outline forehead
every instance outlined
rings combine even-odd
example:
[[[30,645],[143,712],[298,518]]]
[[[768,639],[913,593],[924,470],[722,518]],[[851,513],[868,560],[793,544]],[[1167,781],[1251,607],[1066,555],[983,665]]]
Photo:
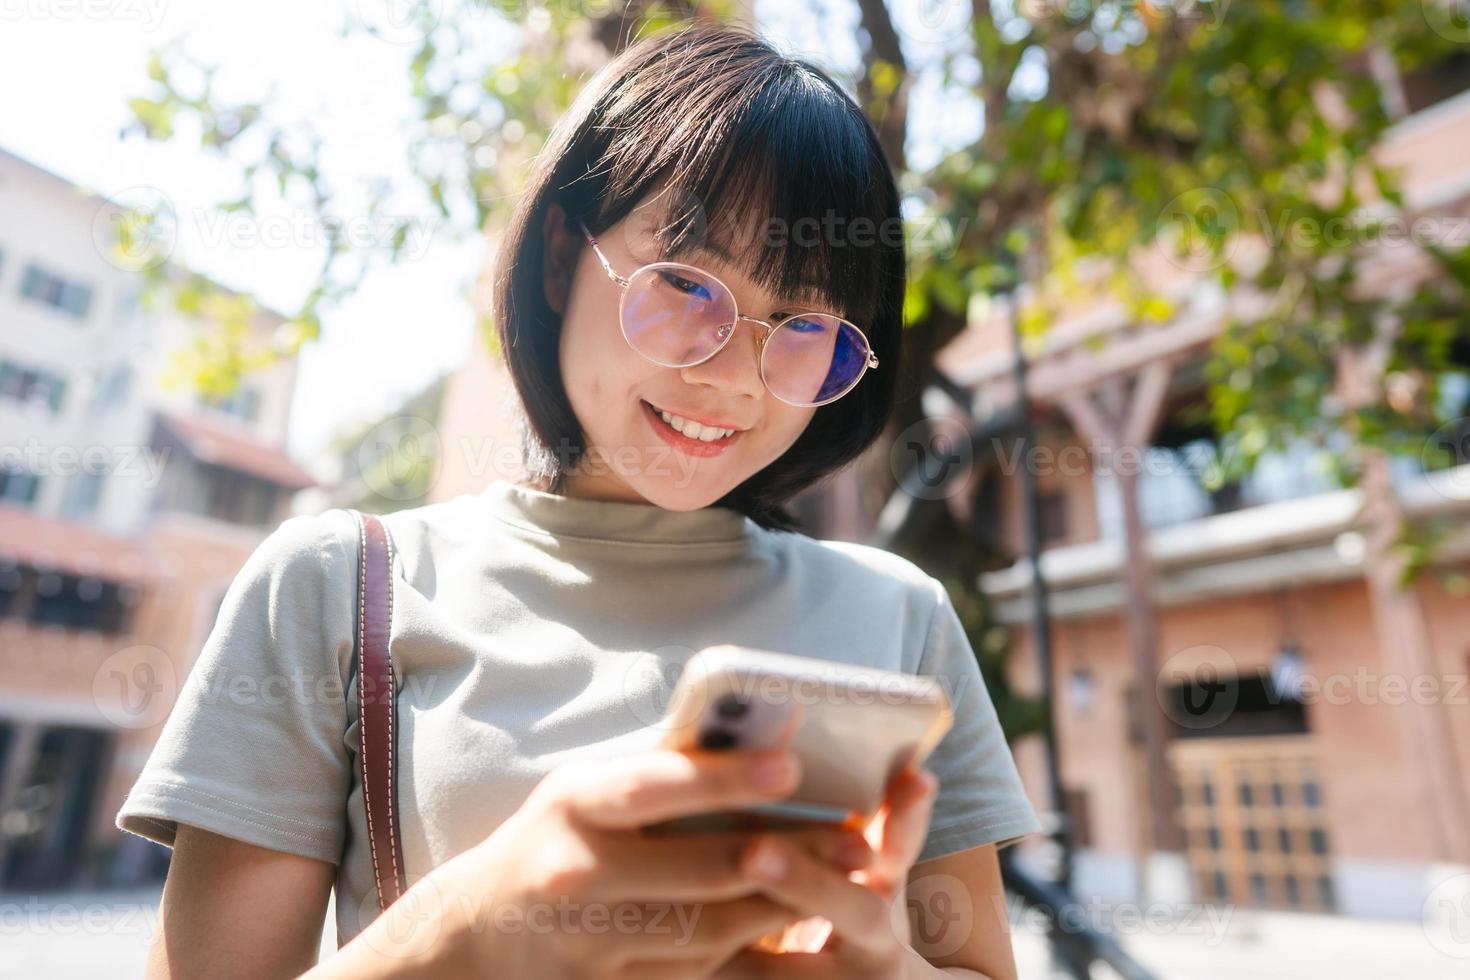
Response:
[[[781,234],[784,223],[753,210],[712,217],[699,208],[690,206],[679,207],[679,193],[654,192],[627,215],[623,236],[632,254],[641,262],[676,261],[700,266],[729,284],[749,285],[770,293],[778,305],[836,310],[829,284],[811,273],[783,277],[781,283],[757,282],[756,268],[762,263],[779,263],[779,256],[770,253],[804,248],[789,233]]]

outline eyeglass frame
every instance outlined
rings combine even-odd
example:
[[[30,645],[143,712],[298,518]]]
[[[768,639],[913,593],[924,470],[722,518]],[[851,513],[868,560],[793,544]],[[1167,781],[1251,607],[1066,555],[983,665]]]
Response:
[[[782,402],[796,407],[815,408],[835,402],[854,390],[870,368],[878,368],[878,358],[866,334],[855,324],[845,318],[829,312],[812,309],[782,310],[771,315],[779,321],[774,324],[740,312],[734,293],[719,277],[697,266],[679,262],[657,261],[641,265],[628,278],[618,274],[583,220],[579,219],[577,223],[609,278],[621,288],[624,296],[633,279],[649,269],[670,267],[686,269],[712,280],[729,294],[735,313],[735,324],[743,320],[766,327],[757,351],[762,382],[768,392]],[[815,403],[794,403],[783,398],[771,388],[765,377],[764,352],[770,338],[785,321],[803,314],[829,317],[851,328],[860,337],[867,352],[862,368],[848,387],[833,397]],[[666,367],[681,368],[696,366],[709,360],[726,347],[735,334],[734,326],[708,355],[688,364],[669,364],[656,360],[637,348],[629,338],[622,322],[622,304],[620,300],[619,319],[620,331],[631,348],[650,362]]]

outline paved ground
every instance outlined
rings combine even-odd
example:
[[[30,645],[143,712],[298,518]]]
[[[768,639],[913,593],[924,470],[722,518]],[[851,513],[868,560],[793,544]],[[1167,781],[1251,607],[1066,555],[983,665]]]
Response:
[[[1124,948],[1159,980],[1467,980],[1470,976],[1470,935],[1416,922],[1352,919],[1329,916],[1228,909],[1203,909],[1199,915],[1170,922],[1143,916],[1113,918],[1114,932]],[[1041,928],[1023,918],[1013,923],[1018,964],[1023,980],[1050,980],[1047,946]],[[1101,965],[1094,970],[1096,980],[1118,976],[1110,969]]]
[[[1136,958],[1163,980],[1461,980],[1470,977],[1470,932],[1422,926],[1415,922],[1394,922],[1220,909],[1167,923],[1156,916],[1114,910],[1101,917]],[[35,896],[0,895],[0,980],[91,980],[140,977],[157,917],[157,889],[118,892],[63,893]],[[1040,924],[1025,915],[1013,919],[1017,954],[1023,980],[1049,980],[1046,947]],[[330,928],[322,946],[326,955],[336,948]],[[1097,968],[1097,980],[1116,976],[1109,969]]]

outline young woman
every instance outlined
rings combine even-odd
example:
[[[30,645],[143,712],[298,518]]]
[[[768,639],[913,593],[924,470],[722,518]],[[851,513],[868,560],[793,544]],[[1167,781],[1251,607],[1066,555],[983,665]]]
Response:
[[[296,976],[314,965],[327,901],[335,886],[339,952],[311,970],[312,977],[473,976],[546,978],[1015,976],[995,850],[1038,829],[958,617],[941,584],[909,562],[879,549],[803,536],[783,506],[794,494],[852,461],[878,437],[892,408],[900,365],[904,254],[895,181],[865,116],[827,75],[741,30],[700,25],[638,42],[594,77],[546,143],[500,250],[494,319],[524,412],[524,479],[385,517],[395,545],[392,645],[398,685],[399,807],[409,893],[379,916],[356,762],[355,593],[357,525],[345,510],[288,519],[261,544],[237,577],[147,765],[117,817],[121,828],[173,846],[150,977]],[[668,817],[747,805],[791,793],[798,773],[789,750],[679,753],[654,746],[660,710],[683,662],[717,642],[937,676],[954,703],[957,721],[920,772],[899,782],[867,837],[835,829],[652,837],[640,828]],[[757,949],[760,936],[820,915],[831,931],[819,953]]]

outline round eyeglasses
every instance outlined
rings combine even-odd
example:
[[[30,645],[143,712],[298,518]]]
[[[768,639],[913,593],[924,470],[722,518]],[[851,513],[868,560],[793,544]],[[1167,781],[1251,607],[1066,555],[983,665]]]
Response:
[[[798,310],[772,314],[775,324],[738,312],[732,291],[714,275],[688,264],[658,261],[641,266],[628,277],[618,275],[583,221],[577,222],[608,276],[621,287],[620,322],[625,341],[640,355],[661,366],[680,368],[694,366],[711,358],[727,345],[741,319],[765,328],[760,343],[760,372],[767,389],[779,400],[798,407],[817,407],[834,401],[852,390],[869,367],[878,367],[878,359],[861,330],[847,320],[828,313]]]

